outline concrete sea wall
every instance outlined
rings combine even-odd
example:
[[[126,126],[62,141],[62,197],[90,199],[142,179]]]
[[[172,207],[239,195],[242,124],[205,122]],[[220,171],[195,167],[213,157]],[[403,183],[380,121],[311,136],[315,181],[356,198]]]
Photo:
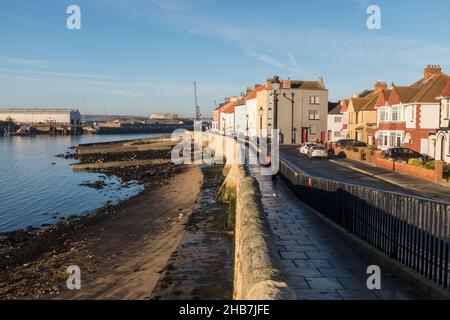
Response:
[[[277,253],[274,236],[270,227],[261,202],[261,195],[258,183],[255,178],[251,177],[244,166],[239,164],[228,156],[227,160],[229,172],[225,180],[219,196],[224,201],[236,200],[235,250],[234,273],[234,286],[233,299],[238,300],[296,300],[295,292],[290,288],[284,275],[280,258]],[[238,157],[239,150],[235,152],[228,152]],[[237,143],[234,148],[238,149]]]

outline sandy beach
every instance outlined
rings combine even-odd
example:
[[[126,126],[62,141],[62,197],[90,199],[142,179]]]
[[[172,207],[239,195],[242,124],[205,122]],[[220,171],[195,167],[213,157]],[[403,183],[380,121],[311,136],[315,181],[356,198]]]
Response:
[[[74,170],[90,170],[121,177],[125,188],[128,181],[137,181],[145,185],[144,192],[115,206],[108,206],[84,216],[69,218],[51,227],[38,230],[25,230],[4,234],[4,239],[0,241],[0,299],[150,299],[152,292],[161,276],[162,272],[183,234],[187,222],[196,205],[203,178],[201,170],[194,166],[175,166],[170,161],[170,150],[173,144],[169,139],[150,139],[142,141],[102,145],[98,150],[96,146],[81,147],[76,149],[81,168],[75,166]],[[66,268],[71,265],[78,265],[81,269],[82,290],[72,291],[67,289],[66,280],[68,276]]]

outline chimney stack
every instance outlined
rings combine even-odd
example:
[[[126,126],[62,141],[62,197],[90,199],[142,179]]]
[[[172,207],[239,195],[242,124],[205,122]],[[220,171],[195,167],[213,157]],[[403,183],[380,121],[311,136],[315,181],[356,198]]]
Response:
[[[387,89],[387,84],[386,82],[378,81],[379,82],[375,83],[374,88],[375,92],[379,92],[386,91]]]
[[[424,70],[424,79],[428,79],[434,75],[438,75],[442,74],[442,69],[440,65],[428,65]]]
[[[291,89],[291,86],[292,84],[290,79],[286,80],[283,80],[282,83],[282,88],[285,89]]]
[[[325,88],[324,78],[323,76],[319,76],[318,79],[319,84],[324,88]]]

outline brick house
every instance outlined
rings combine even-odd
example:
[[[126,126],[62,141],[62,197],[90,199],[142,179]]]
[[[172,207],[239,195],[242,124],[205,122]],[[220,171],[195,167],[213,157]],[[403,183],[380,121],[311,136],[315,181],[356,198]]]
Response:
[[[348,125],[348,111],[349,99],[344,99],[340,101],[340,106],[341,108],[340,112],[342,113],[343,117],[343,121],[341,135],[342,139],[347,139],[349,138]]]
[[[377,115],[376,104],[380,95],[385,93],[387,90],[387,86],[385,82],[378,81],[374,86],[374,90],[367,90],[357,96],[350,99],[347,110],[347,137],[351,139],[362,141],[371,145],[373,144],[377,123]]]
[[[430,149],[433,154],[430,154],[437,160],[444,161],[450,164],[450,80],[448,80],[447,84],[441,93],[437,98],[440,102],[440,126],[436,133],[430,136]]]
[[[440,102],[436,99],[442,92],[448,81],[449,76],[443,73],[440,66],[429,65],[424,70],[424,74],[422,78],[410,86],[393,86],[388,95],[380,96],[376,104],[377,116],[377,130],[375,134],[377,141],[378,148],[383,150],[394,147],[407,147],[424,154],[433,155],[434,151],[430,149],[429,136],[435,133],[440,126]]]

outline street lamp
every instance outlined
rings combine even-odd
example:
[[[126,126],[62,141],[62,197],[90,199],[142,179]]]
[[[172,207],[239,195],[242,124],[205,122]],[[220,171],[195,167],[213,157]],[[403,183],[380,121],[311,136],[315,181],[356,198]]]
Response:
[[[246,117],[246,135],[248,138],[249,134],[249,116],[247,112]]]
[[[262,124],[263,112],[263,108],[261,107],[259,108],[260,124],[260,130],[259,135],[262,136]]]
[[[226,132],[226,117],[224,117],[226,116],[222,117],[223,129],[223,133],[225,136]]]
[[[278,128],[278,95],[280,94],[281,84],[281,83],[278,76],[274,76],[272,83],[273,94],[274,100],[273,102],[274,106],[274,121],[273,130],[277,130]]]
[[[296,129],[294,127],[294,99],[295,95],[292,91],[291,96],[291,98],[287,97],[287,95],[285,92],[283,95],[287,100],[291,102],[291,134],[292,134],[291,138],[292,144],[295,144],[296,142],[296,132],[295,134]]]

